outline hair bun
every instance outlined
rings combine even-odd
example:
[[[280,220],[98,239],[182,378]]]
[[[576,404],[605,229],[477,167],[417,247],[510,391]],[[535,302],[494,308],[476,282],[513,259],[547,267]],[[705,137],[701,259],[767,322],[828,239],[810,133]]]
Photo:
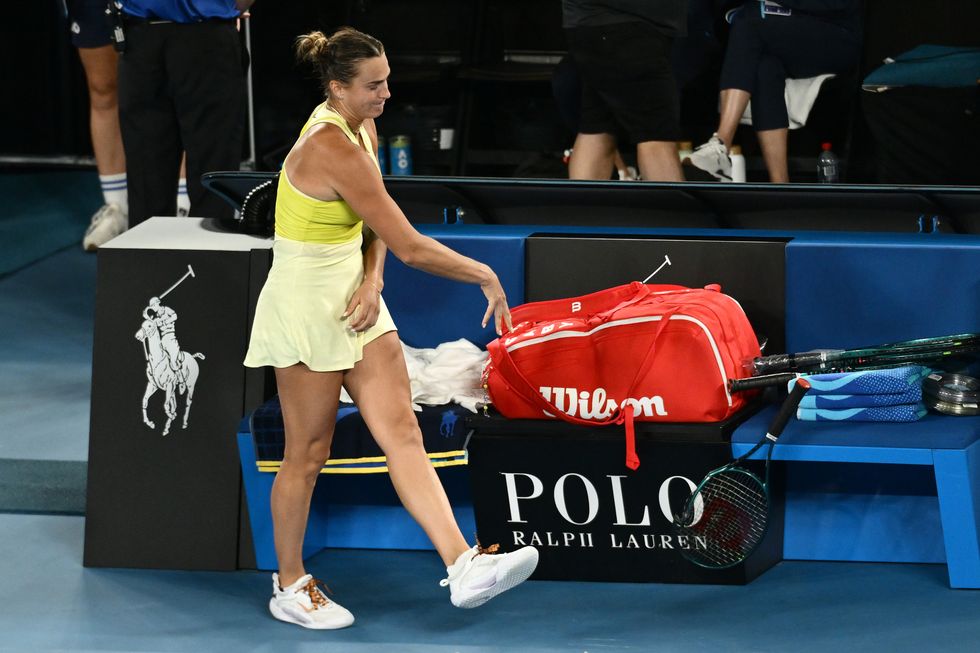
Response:
[[[322,31],[313,31],[296,38],[296,47],[297,55],[300,60],[315,62],[321,59],[325,55],[329,55],[330,45],[330,40]]]

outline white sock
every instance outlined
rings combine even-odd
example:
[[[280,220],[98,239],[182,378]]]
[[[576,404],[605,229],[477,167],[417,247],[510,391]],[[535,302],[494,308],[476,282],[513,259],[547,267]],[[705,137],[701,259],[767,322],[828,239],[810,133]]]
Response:
[[[180,178],[178,183],[177,204],[177,211],[178,215],[189,215],[190,202],[187,190],[187,183],[186,178]]]
[[[124,214],[128,214],[127,176],[125,172],[112,175],[99,175],[101,187],[105,203],[118,205]]]

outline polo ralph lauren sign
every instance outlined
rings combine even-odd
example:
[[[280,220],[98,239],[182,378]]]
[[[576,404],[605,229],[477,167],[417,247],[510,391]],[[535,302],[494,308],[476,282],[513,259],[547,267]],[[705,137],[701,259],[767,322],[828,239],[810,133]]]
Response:
[[[476,430],[469,446],[475,515],[479,537],[484,544],[499,542],[505,551],[532,544],[542,553],[535,579],[739,584],[747,582],[780,560],[782,547],[781,504],[761,549],[743,565],[725,570],[705,570],[681,557],[680,550],[707,546],[702,539],[675,535],[672,519],[705,473],[731,459],[730,445],[718,438],[726,432],[726,425],[639,425],[637,447],[644,464],[635,473],[623,469],[621,454],[622,427],[581,427],[560,423],[474,417],[467,423]],[[701,428],[700,437],[685,437],[684,432]],[[781,502],[781,492],[773,493]]]

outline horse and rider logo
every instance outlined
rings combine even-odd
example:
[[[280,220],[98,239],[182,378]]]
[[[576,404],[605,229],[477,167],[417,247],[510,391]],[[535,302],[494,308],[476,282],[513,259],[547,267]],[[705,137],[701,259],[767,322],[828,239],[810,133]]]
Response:
[[[187,428],[194,389],[200,372],[197,360],[205,360],[203,353],[192,353],[181,350],[175,334],[175,325],[178,315],[173,309],[162,304],[161,300],[189,277],[195,277],[192,267],[188,264],[188,271],[174,284],[158,296],[151,297],[142,312],[143,322],[134,337],[142,343],[146,364],[147,383],[142,402],[142,420],[150,429],[155,429],[157,425],[146,415],[149,398],[161,389],[165,395],[163,406],[166,417],[162,435],[168,435],[172,423],[177,417],[177,395],[186,395],[184,412],[182,420],[182,428]]]

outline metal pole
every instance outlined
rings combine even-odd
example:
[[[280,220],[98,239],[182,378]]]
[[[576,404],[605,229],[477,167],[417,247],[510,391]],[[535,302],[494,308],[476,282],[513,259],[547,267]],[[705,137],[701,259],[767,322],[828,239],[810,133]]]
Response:
[[[246,73],[247,105],[249,152],[249,156],[247,160],[242,163],[241,169],[246,170],[256,170],[256,154],[254,108],[254,102],[252,76],[252,55],[250,31],[250,13],[246,12],[242,17],[242,23],[244,27],[245,40],[245,44],[248,55],[249,61],[248,69]]]

